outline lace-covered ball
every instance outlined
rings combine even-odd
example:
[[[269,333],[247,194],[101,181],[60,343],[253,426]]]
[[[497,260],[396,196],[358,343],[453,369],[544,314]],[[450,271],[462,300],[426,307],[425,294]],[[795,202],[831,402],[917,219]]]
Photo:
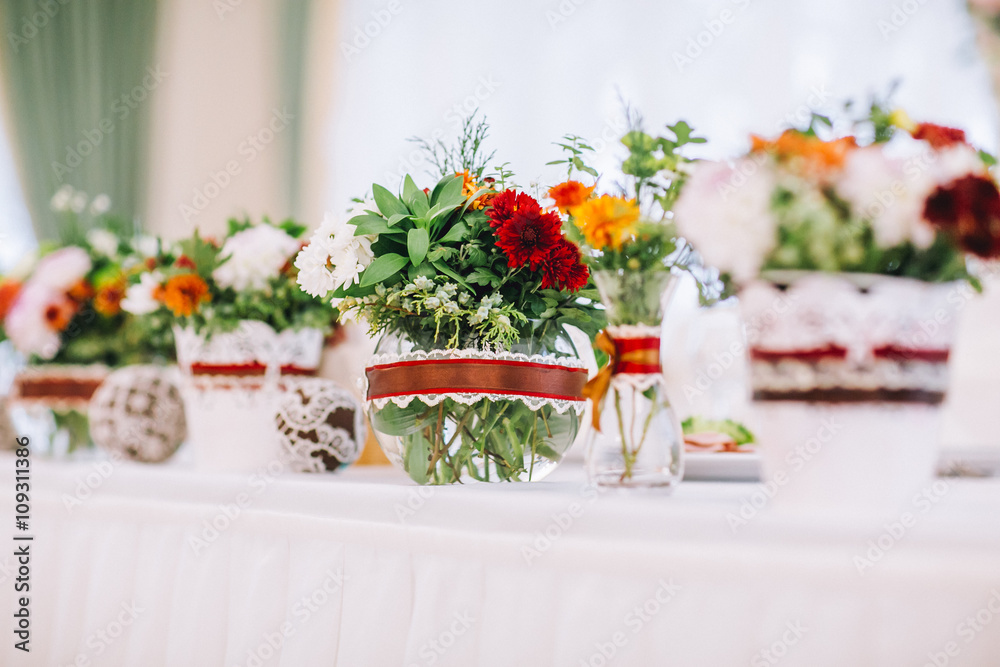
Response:
[[[362,407],[355,398],[332,381],[318,378],[294,379],[285,378],[289,388],[281,400],[275,420],[283,453],[291,470],[298,472],[330,472],[354,462],[361,454],[366,436]]]
[[[156,366],[130,366],[112,372],[99,388],[90,401],[89,413],[91,437],[98,446],[111,453],[117,453],[130,460],[149,463],[163,462],[174,454],[186,437],[186,422],[183,404],[173,369]]]

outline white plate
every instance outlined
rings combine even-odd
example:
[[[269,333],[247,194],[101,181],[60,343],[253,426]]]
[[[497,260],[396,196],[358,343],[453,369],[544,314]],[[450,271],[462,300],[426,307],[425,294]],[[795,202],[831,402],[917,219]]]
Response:
[[[714,452],[704,453],[691,453],[685,452],[684,459],[684,480],[719,481],[758,481],[760,477],[760,456],[755,453]]]

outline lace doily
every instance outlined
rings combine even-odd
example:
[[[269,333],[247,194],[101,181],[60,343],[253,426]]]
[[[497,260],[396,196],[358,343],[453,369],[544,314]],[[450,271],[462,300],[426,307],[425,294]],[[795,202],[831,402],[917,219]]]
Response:
[[[429,406],[438,405],[447,398],[463,405],[472,405],[482,400],[499,401],[519,401],[535,412],[546,405],[553,407],[560,414],[573,410],[578,416],[585,410],[585,401],[582,396],[566,397],[547,392],[541,387],[526,386],[523,390],[499,391],[491,390],[475,391],[421,392],[403,393],[372,398],[367,373],[364,385],[368,405],[381,409],[391,402],[402,409],[417,400]],[[448,350],[416,351],[400,355],[390,353],[373,356],[368,365],[368,373],[381,367],[438,361],[446,362],[481,361],[529,365],[535,367],[582,371],[585,379],[586,365],[578,358],[505,352],[492,352],[471,349],[467,350]]]
[[[280,401],[275,421],[284,459],[292,470],[298,472],[328,472],[353,462],[359,457],[364,447],[366,432],[362,406],[352,395],[328,379],[310,378],[289,380],[286,393]]]
[[[96,445],[107,451],[119,454],[128,459],[148,463],[162,462],[172,456],[185,439],[187,430],[183,403],[179,392],[176,369],[153,366],[130,366],[111,373],[91,399],[88,412],[91,437]]]
[[[753,283],[740,292],[740,306],[750,349],[752,385],[755,391],[776,392],[806,392],[817,389],[946,391],[948,382],[947,357],[955,337],[958,314],[955,303],[963,288],[958,283],[934,284],[908,279],[868,276],[863,281],[833,274],[806,274],[783,289],[764,280]]]
[[[174,327],[174,331],[179,365],[187,373],[196,365],[222,369],[231,368],[263,366],[264,374],[277,376],[282,368],[294,368],[313,372],[320,366],[324,335],[320,329],[285,330],[278,332],[263,322],[243,321],[234,332],[216,333],[207,337],[189,328]]]

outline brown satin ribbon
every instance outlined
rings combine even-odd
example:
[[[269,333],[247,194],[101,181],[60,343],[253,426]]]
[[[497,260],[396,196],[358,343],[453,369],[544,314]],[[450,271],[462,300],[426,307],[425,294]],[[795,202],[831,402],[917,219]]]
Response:
[[[104,379],[84,379],[47,377],[35,378],[19,376],[15,380],[15,385],[12,395],[21,400],[37,400],[56,399],[85,402],[90,400],[93,395],[102,383]]]
[[[620,373],[635,374],[648,374],[661,372],[659,348],[661,339],[654,337],[631,339],[615,339],[602,330],[595,339],[595,347],[605,353],[609,359],[607,364],[584,386],[583,395],[592,401],[592,423],[595,429],[600,431],[600,419],[602,406],[613,376]]]
[[[490,393],[518,395],[564,400],[582,401],[587,375],[586,370],[555,365],[501,360],[448,359],[408,361],[372,366],[366,369],[369,400],[413,394],[470,393]]]

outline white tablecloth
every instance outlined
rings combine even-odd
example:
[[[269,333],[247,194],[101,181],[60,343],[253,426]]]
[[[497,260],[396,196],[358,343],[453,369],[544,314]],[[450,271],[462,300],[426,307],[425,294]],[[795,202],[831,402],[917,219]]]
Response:
[[[979,480],[944,481],[913,506],[908,527],[866,527],[847,516],[808,517],[750,512],[761,497],[757,484],[684,483],[672,497],[595,496],[576,466],[558,471],[556,481],[522,485],[419,489],[391,469],[354,469],[335,476],[254,477],[200,474],[180,468],[32,460],[31,654],[15,651],[10,626],[15,603],[13,547],[0,550],[0,613],[6,620],[0,657],[1,665],[227,666],[252,665],[373,667],[423,665],[489,666],[672,665],[692,666],[767,665],[845,666],[1000,665],[1000,482]],[[13,458],[1,455],[0,503],[13,537]]]

